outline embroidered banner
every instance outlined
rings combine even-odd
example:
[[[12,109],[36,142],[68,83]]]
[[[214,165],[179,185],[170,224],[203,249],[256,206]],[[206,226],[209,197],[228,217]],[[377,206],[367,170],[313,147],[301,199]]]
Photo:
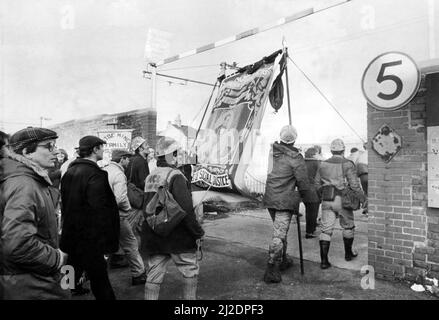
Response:
[[[198,160],[193,173],[192,183],[200,187],[221,190],[237,191],[246,195],[244,176],[249,162],[253,153],[253,145],[263,117],[270,88],[273,80],[274,68],[274,61],[279,52],[271,56],[243,69],[245,71],[230,76],[223,80],[205,128],[200,134],[196,143],[196,151]]]

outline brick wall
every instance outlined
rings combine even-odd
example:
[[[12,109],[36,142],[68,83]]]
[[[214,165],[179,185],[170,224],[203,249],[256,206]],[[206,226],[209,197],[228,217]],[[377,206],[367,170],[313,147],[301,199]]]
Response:
[[[69,155],[73,155],[73,149],[78,146],[78,142],[80,138],[86,135],[97,135],[98,131],[101,131],[115,128],[116,129],[134,129],[133,133],[133,137],[140,135],[147,139],[150,144],[155,145],[156,141],[156,124],[157,114],[155,109],[139,109],[121,113],[108,115],[108,114],[94,116],[90,118],[69,121],[52,126],[50,128],[58,133],[59,137],[56,144],[61,148],[65,149]],[[106,124],[118,123],[116,126]]]
[[[369,222],[368,226],[369,240],[369,249],[368,256],[370,265],[374,266],[376,275],[381,278],[414,280],[419,275],[439,278],[439,210],[427,207],[427,141],[425,124],[426,120],[426,107],[429,77],[423,75],[419,92],[409,105],[399,110],[385,112],[379,111],[368,105],[368,142],[372,139],[382,125],[387,123],[402,139],[402,148],[389,163],[385,163],[369,144]]]

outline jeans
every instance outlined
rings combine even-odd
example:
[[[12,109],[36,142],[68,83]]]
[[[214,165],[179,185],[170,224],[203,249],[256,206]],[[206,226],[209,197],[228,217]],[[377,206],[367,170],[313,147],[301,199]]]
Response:
[[[143,260],[139,252],[139,247],[138,242],[136,238],[129,222],[126,218],[121,217],[120,220],[120,240],[119,238],[120,247],[124,252],[131,269],[131,273],[133,277],[137,277],[144,273],[145,271]]]
[[[136,237],[138,244],[140,244],[141,240],[140,234],[141,232],[142,226],[144,219],[142,210],[134,209],[132,209],[129,214],[126,218],[132,229],[135,237]]]

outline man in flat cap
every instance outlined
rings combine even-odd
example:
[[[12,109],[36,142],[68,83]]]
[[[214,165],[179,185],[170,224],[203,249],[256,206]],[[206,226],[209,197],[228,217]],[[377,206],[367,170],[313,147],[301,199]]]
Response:
[[[79,140],[79,158],[72,162],[61,181],[62,209],[63,224],[60,244],[63,251],[69,253],[69,262],[75,269],[75,274],[79,276],[85,271],[90,281],[91,289],[96,299],[113,300],[115,295],[108,277],[107,266],[104,255],[117,251],[119,246],[119,233],[120,227],[118,206],[114,195],[108,181],[108,173],[97,166],[97,161],[102,160],[104,151],[103,146],[106,142],[96,136],[85,136]]]
[[[146,280],[145,269],[142,257],[139,252],[139,247],[138,242],[130,225],[128,219],[131,210],[131,206],[127,194],[127,179],[124,172],[124,168],[126,168],[130,160],[131,154],[128,150],[120,149],[114,149],[112,151],[111,162],[103,168],[108,174],[109,184],[114,194],[119,208],[120,224],[120,246],[131,268],[132,280],[132,285],[138,285],[145,284]]]
[[[0,299],[70,299],[70,291],[62,288],[61,283],[62,276],[61,267],[66,263],[67,255],[58,248],[58,229],[55,209],[59,199],[59,193],[53,186],[48,176],[47,170],[55,165],[57,151],[55,143],[58,137],[55,131],[43,128],[29,127],[17,132],[11,136],[9,142],[10,150],[0,161],[0,166],[3,170],[0,174],[0,251],[2,255],[0,262]]]

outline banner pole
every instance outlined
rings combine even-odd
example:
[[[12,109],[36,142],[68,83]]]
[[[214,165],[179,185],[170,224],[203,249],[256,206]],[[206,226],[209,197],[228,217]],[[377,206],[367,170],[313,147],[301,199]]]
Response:
[[[303,253],[301,237],[300,218],[300,214],[301,213],[297,212],[296,216],[298,235],[299,248],[300,266],[301,270],[301,274],[304,275],[304,268],[303,257]]]
[[[155,64],[151,63],[150,62],[151,69],[152,67],[151,78],[152,82],[151,83],[151,108],[155,110],[156,108],[156,100],[157,82],[157,67]]]
[[[194,146],[198,136],[200,130],[207,112],[208,109],[214,92],[216,88],[218,81],[217,81],[214,86],[213,88],[210,96],[203,114],[201,121],[197,130],[193,144],[193,146]]]
[[[289,49],[285,48],[286,59],[287,59],[285,66],[286,85],[287,91],[288,112],[289,121],[289,125],[292,125],[292,123],[291,109],[290,98],[289,86],[288,69],[288,50]]]

